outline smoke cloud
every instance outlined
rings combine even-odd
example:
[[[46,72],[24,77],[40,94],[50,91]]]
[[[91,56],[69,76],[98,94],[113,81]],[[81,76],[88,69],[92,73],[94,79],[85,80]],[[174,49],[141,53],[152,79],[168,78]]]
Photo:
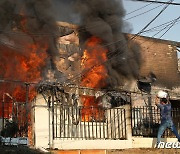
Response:
[[[122,31],[124,24],[123,18],[125,14],[125,11],[122,4],[121,0],[92,0],[91,1],[87,0],[77,0],[75,4],[75,8],[80,16],[80,23],[81,27],[79,33],[80,33],[80,37],[82,44],[87,40],[89,36],[95,36],[101,38],[104,42],[103,46],[105,46],[109,49],[108,56],[108,61],[107,65],[109,76],[109,81],[110,85],[120,85],[124,83],[124,79],[134,79],[138,78],[141,61],[140,48],[135,42],[129,39],[129,43],[127,42],[128,38]]]
[[[58,54],[58,51],[56,45],[56,38],[62,34],[59,32],[57,24],[54,15],[55,17],[52,6],[52,0],[25,0],[27,1],[21,0],[0,0],[0,36],[1,54],[0,52],[1,59],[11,59],[13,66],[18,66],[19,64],[18,60],[15,59],[16,56],[25,56],[27,61],[30,60],[30,54],[32,54],[32,48],[27,48],[34,45],[35,47],[37,44],[39,49],[36,50],[36,56],[40,56],[44,51],[47,56],[46,61],[48,65],[39,66],[35,71],[42,73],[42,67],[49,69],[55,69],[53,62],[55,58]],[[14,51],[14,57],[8,56],[8,58],[6,54],[8,50]],[[17,73],[12,70],[14,72],[9,72],[7,78],[12,78],[12,75],[15,79],[14,73],[15,75]],[[5,61],[2,60],[3,65],[9,66]],[[22,78],[17,75],[16,79],[20,80]],[[6,68],[6,70],[10,71],[10,68]],[[3,75],[0,77],[5,78]],[[46,50],[42,50],[46,48]],[[33,73],[35,72],[30,72]]]

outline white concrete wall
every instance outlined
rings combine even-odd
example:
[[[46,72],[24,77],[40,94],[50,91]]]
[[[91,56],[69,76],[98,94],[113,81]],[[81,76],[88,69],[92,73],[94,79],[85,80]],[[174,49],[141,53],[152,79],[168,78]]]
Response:
[[[126,140],[66,140],[58,139],[54,140],[54,148],[63,149],[63,150],[74,149],[120,149],[137,148],[155,148],[155,147],[157,140],[156,138],[150,138],[136,137],[132,137],[132,139]],[[175,138],[162,138],[161,142],[177,142],[177,139]]]
[[[63,139],[58,139],[52,140],[52,121],[49,128],[49,114],[47,104],[40,94],[36,100],[34,107],[34,116],[35,114],[34,120],[35,142],[35,147],[39,147],[48,148],[50,147],[55,148],[67,150],[68,149],[117,149],[138,148],[151,148],[155,147],[156,142],[156,138],[133,137],[132,136],[130,120],[130,116],[128,111],[130,111],[130,109],[128,106],[124,106],[126,113],[127,136],[127,140],[93,140]],[[168,139],[163,139],[160,141],[171,142],[175,142],[178,140],[175,138],[166,138]],[[49,129],[51,133],[49,137]],[[127,120],[128,118],[129,116],[129,120]],[[51,116],[50,119],[51,121]]]
[[[35,141],[35,147],[40,147],[49,148],[49,114],[47,106],[47,104],[44,99],[41,95],[38,95],[35,102],[34,107],[34,131],[35,139],[34,137]]]
[[[130,145],[132,145],[130,140],[61,140],[56,139],[55,141],[54,139],[54,148],[62,149],[66,150],[71,149],[125,149],[133,147]]]
[[[152,138],[138,137],[133,137],[132,140],[132,148],[154,148],[157,142],[157,138]],[[161,141],[164,142],[177,142],[177,138],[162,138]]]

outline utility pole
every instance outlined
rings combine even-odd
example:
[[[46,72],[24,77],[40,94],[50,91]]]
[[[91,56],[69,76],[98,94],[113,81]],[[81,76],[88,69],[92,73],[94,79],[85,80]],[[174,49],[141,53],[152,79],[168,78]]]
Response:
[[[26,116],[25,114],[27,122],[25,124],[25,131],[27,138],[28,136],[28,131],[29,121],[27,120],[29,120],[28,116],[28,112],[29,98],[29,88],[30,84],[29,83],[25,83],[26,87],[26,97],[25,108],[25,112]]]

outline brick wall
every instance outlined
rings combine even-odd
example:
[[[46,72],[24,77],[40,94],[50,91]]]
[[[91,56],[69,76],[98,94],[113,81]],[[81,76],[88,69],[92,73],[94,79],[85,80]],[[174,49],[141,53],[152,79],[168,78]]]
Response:
[[[142,63],[140,71],[140,75],[142,76],[146,76],[151,72],[152,72],[156,75],[157,79],[157,81],[153,84],[160,86],[162,86],[168,88],[175,87],[179,85],[180,85],[180,77],[178,69],[177,52],[176,47],[172,45],[170,45],[170,42],[163,40],[156,39],[145,37],[140,37],[140,36],[135,39],[141,46],[142,59]]]

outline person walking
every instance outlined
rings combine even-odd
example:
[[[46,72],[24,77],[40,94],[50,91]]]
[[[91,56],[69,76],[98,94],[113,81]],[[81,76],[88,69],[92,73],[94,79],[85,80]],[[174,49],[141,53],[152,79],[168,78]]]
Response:
[[[180,135],[179,135],[177,130],[172,120],[171,113],[171,102],[170,104],[168,93],[167,93],[164,91],[159,91],[158,95],[156,96],[155,103],[160,110],[161,122],[161,123],[158,130],[157,139],[157,146],[160,143],[161,137],[166,129],[169,128],[174,134],[177,138],[180,143]]]

